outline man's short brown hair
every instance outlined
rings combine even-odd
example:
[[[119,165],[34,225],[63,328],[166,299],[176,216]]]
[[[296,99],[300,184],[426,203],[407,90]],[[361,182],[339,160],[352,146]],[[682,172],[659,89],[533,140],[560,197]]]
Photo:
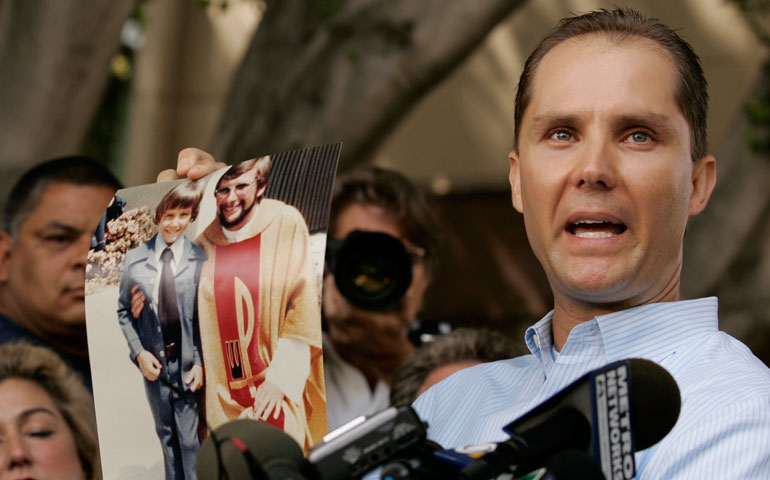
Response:
[[[268,181],[271,168],[271,157],[268,155],[244,161],[231,166],[217,182],[216,189],[219,188],[223,180],[230,180],[236,178],[253,169],[256,169],[257,190],[265,186]]]
[[[333,234],[336,229],[337,220],[344,209],[353,204],[372,205],[380,207],[395,218],[402,235],[416,246],[424,248],[429,264],[433,262],[438,248],[440,226],[437,213],[424,192],[416,185],[400,173],[373,166],[366,166],[353,169],[338,176],[334,188],[332,199],[329,232]]]
[[[635,38],[645,38],[654,42],[670,55],[677,73],[677,80],[675,88],[675,99],[691,130],[691,158],[696,161],[708,154],[707,135],[707,122],[708,98],[707,83],[698,57],[691,46],[671,29],[654,18],[649,18],[632,9],[618,8],[613,10],[604,9],[573,17],[562,19],[557,27],[542,40],[526,61],[518,86],[515,105],[514,149],[518,150],[522,119],[531,99],[533,78],[540,62],[551,49],[568,39],[595,34],[600,34],[613,41],[619,42]]]
[[[111,172],[103,165],[90,158],[83,156],[68,156],[48,160],[33,167],[23,174],[11,190],[6,201],[3,222],[3,230],[15,239],[21,225],[31,213],[35,211],[46,188],[53,183],[61,183],[82,186],[107,187],[117,190],[122,188],[121,184]]]

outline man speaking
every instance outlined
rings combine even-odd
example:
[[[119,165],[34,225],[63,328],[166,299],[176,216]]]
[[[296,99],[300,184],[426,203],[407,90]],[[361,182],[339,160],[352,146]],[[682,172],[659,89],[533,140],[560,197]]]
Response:
[[[320,299],[312,269],[307,225],[298,209],[279,201],[264,198],[272,160],[265,156],[234,165],[218,180],[215,191],[217,216],[197,240],[209,256],[203,267],[199,288],[199,318],[206,383],[205,398],[206,418],[212,429],[229,420],[243,418],[261,419],[282,429],[307,449],[325,433],[326,423],[321,355]]]
[[[550,397],[584,373],[616,360],[637,357],[653,360],[669,371],[680,387],[682,402],[678,423],[660,443],[636,455],[638,479],[770,478],[770,371],[740,342],[718,330],[716,297],[682,301],[679,291],[687,220],[704,210],[716,182],[716,160],[708,154],[706,140],[707,85],[700,64],[690,45],[668,27],[628,9],[599,11],[565,19],[543,40],[527,60],[519,82],[515,108],[514,147],[509,156],[513,205],[523,216],[530,245],[544,269],[554,296],[554,309],[525,333],[530,355],[465,369],[427,391],[414,403],[419,416],[429,424],[428,436],[446,448],[506,439],[502,427]]]

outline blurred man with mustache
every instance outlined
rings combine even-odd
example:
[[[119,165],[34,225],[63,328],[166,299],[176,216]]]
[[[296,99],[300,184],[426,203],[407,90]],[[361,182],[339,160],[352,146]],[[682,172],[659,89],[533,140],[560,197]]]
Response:
[[[3,229],[0,233],[0,343],[22,340],[44,345],[54,349],[81,375],[90,389],[91,380],[87,349],[85,318],[85,273],[86,259],[93,235],[105,209],[121,185],[105,167],[86,157],[63,157],[39,164],[25,173],[11,190],[5,207]]]

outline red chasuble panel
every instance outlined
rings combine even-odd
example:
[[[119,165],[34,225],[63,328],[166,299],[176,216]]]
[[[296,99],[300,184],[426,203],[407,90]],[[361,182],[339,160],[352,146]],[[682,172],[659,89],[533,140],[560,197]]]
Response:
[[[259,355],[259,310],[260,274],[260,258],[261,236],[256,236],[237,243],[217,246],[215,255],[214,282],[215,301],[223,355],[227,366],[228,386],[232,398],[241,405],[247,408],[254,405],[254,397],[257,388],[264,380],[265,371],[267,366]],[[283,430],[284,414],[282,410],[277,420],[271,417],[266,421]]]

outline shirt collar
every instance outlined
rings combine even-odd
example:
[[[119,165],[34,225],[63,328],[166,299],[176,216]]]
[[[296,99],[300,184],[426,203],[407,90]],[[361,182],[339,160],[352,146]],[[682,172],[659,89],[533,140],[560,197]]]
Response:
[[[641,357],[659,362],[686,342],[691,342],[693,337],[702,334],[718,331],[718,302],[716,296],[692,300],[647,304],[625,310],[598,316],[591,320],[575,327],[569,336],[567,343],[583,335],[574,335],[580,330],[590,334],[597,325],[608,362],[629,358]],[[550,350],[553,344],[552,330],[553,310],[539,321],[528,328],[525,334],[525,341],[532,354],[539,359],[546,372],[550,371],[554,363]]]
[[[596,317],[601,334],[608,361],[613,361],[625,358],[643,357],[658,362],[681,347],[685,343],[691,343],[695,336],[718,331],[718,302],[716,296],[692,300],[647,304],[630,309]]]
[[[173,264],[174,270],[178,266],[183,254],[184,249],[183,234],[182,234],[170,246],[173,254]],[[161,262],[161,257],[162,253],[168,245],[162,235],[158,234],[156,238],[154,256],[155,260],[159,265]]]
[[[550,311],[539,321],[527,329],[525,335],[525,343],[532,354],[540,360],[548,372],[554,361],[549,352],[553,345],[552,328],[553,311]]]

